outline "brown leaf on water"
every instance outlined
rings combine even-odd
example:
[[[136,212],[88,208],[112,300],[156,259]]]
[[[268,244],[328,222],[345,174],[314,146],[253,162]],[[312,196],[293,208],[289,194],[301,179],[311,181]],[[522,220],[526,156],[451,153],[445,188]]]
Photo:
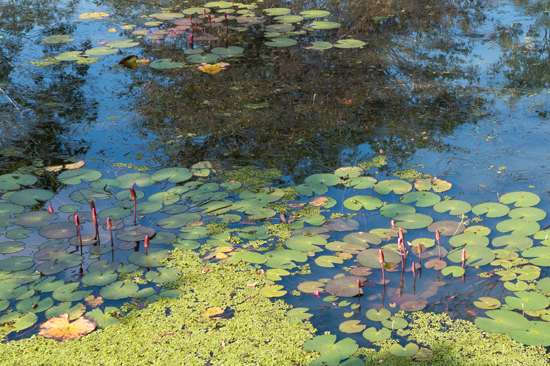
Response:
[[[61,342],[68,340],[73,340],[84,336],[90,333],[97,328],[97,323],[93,318],[85,316],[80,317],[71,323],[69,321],[69,314],[63,314],[60,316],[54,317],[41,324],[39,334],[44,337],[54,339]]]
[[[326,197],[318,197],[309,202],[310,205],[317,207],[322,207],[326,205],[328,203],[329,199]]]
[[[103,305],[104,299],[101,297],[97,297],[96,299],[94,295],[89,295],[84,299],[87,305],[93,308],[100,306],[102,303]]]
[[[64,165],[64,168],[68,170],[72,170],[80,168],[85,165],[85,163],[84,161],[80,161],[78,162]]]
[[[50,172],[56,172],[60,171],[63,167],[63,165],[58,165],[60,166],[55,166],[45,167],[44,170]]]

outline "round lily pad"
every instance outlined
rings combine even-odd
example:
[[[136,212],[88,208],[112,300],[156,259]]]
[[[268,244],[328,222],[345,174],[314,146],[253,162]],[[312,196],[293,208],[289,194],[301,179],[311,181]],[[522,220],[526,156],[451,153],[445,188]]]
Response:
[[[391,332],[388,328],[383,328],[379,330],[373,327],[366,329],[363,333],[363,337],[372,342],[377,342],[382,341],[387,339],[391,337]]]
[[[334,44],[334,47],[344,49],[356,48],[360,48],[366,45],[366,42],[360,41],[361,40],[349,39],[340,39],[342,40],[338,40],[336,44]]]
[[[156,181],[160,181],[168,179],[168,182],[173,183],[177,183],[185,181],[190,179],[193,175],[189,169],[185,168],[166,168],[158,171],[153,174],[151,178]]]
[[[33,184],[37,182],[37,177],[33,175],[27,174],[16,174],[10,173],[12,174],[6,174],[0,175],[0,191],[15,190],[19,189],[23,185],[29,185]]]
[[[510,331],[510,335],[512,339],[518,342],[526,345],[535,346],[541,346],[545,347],[550,346],[550,323],[546,322],[538,321],[530,321],[528,330],[523,330],[515,329]]]
[[[164,229],[170,229],[179,228],[188,224],[192,223],[201,219],[201,215],[196,213],[183,213],[175,215],[170,217],[157,221],[157,225],[161,226]]]
[[[441,270],[441,274],[444,276],[451,274],[454,276],[452,277],[461,277],[465,272],[464,268],[457,266],[447,266]]]
[[[526,192],[521,191],[515,192],[507,193],[500,197],[500,202],[504,204],[509,204],[514,203],[514,207],[529,207],[537,205],[540,201],[540,197],[535,194],[531,192]]]
[[[22,251],[25,247],[25,243],[18,241],[10,241],[6,242],[0,243],[0,254],[10,254]]]
[[[93,169],[81,168],[74,170],[68,170],[61,173],[57,178],[60,182],[64,184],[75,185],[79,184],[83,181],[91,182],[100,179],[103,173]]]
[[[471,244],[466,247],[466,264],[470,266],[481,266],[491,263],[495,258],[495,253],[492,252],[490,248],[481,245],[477,245]],[[462,248],[459,248],[450,252],[447,256],[449,260],[455,263],[462,263]]]
[[[51,36],[43,37],[42,42],[50,44],[58,44],[67,43],[71,42],[75,40],[71,35],[53,35]]]
[[[12,203],[23,206],[33,206],[37,204],[41,201],[47,201],[54,197],[54,193],[50,191],[42,189],[24,189],[26,190],[17,191],[10,195],[9,199]]]
[[[63,271],[68,268],[68,264],[67,262],[51,260],[40,264],[35,268],[37,272],[38,271],[43,275],[51,275],[62,272]]]
[[[525,311],[526,310],[538,310],[546,308],[550,305],[550,301],[546,296],[536,292],[530,291],[519,291],[514,293],[515,296],[507,296],[505,299],[507,304],[516,309]]]
[[[381,268],[381,264],[379,262],[379,249],[367,249],[359,253],[357,257],[357,261],[364,266],[371,268]],[[396,263],[400,262],[401,258],[397,252],[389,249],[384,249],[383,252],[386,263]]]
[[[342,297],[353,297],[358,295],[357,280],[364,281],[367,279],[363,277],[351,276],[345,276],[334,279],[325,285],[325,291],[335,296]],[[362,289],[358,290],[362,293]]]
[[[320,256],[315,259],[315,262],[318,266],[328,268],[332,268],[334,267],[334,263],[340,264],[344,263],[343,262],[342,258],[334,256]]]
[[[111,271],[96,271],[90,272],[81,278],[83,283],[89,286],[103,286],[111,283],[117,280],[117,276],[116,272]]]
[[[456,221],[438,221],[428,226],[428,231],[433,232],[438,231],[441,236],[452,236],[460,234],[465,231],[465,227],[463,223]]]
[[[327,240],[320,236],[293,236],[286,240],[285,245],[289,248],[294,250],[303,252],[316,251],[320,250],[320,247],[317,245],[323,245],[327,244]]]
[[[161,259],[167,258],[169,251],[164,249],[154,248],[149,248],[148,255],[144,254],[146,253],[136,252],[131,253],[128,257],[128,261],[131,263],[141,267],[158,267],[166,265],[159,262],[160,258]]]
[[[96,308],[91,311],[86,313],[86,316],[93,318],[97,323],[98,327],[103,329],[109,326],[119,324],[122,320],[114,316],[109,313],[118,312],[118,308],[114,307],[106,307],[104,312],[100,309]]]
[[[416,209],[414,207],[404,204],[389,204],[380,208],[380,214],[385,217],[392,218],[399,214],[407,214],[416,213]]]
[[[376,321],[380,322],[387,319],[391,317],[391,312],[385,308],[381,308],[378,312],[376,309],[370,309],[366,312],[366,316],[369,320]]]
[[[150,67],[154,69],[171,69],[180,68],[184,66],[186,64],[183,62],[172,62],[171,59],[160,59],[154,61],[149,64]]]
[[[274,20],[279,22],[281,23],[285,23],[289,24],[301,22],[303,19],[304,21],[304,17],[296,15],[282,15],[274,18]]]
[[[473,304],[477,307],[481,309],[491,310],[499,308],[501,306],[501,302],[497,299],[489,297],[481,297],[480,296],[479,301],[474,301]]]
[[[546,216],[546,212],[541,209],[533,207],[520,207],[522,208],[517,208],[509,212],[509,217],[513,219],[519,219],[527,221],[538,221],[543,220]]]
[[[309,26],[313,29],[320,30],[335,29],[340,27],[341,25],[340,23],[327,21],[313,21]]]
[[[136,293],[139,289],[138,285],[132,282],[125,283],[122,281],[118,281],[110,284],[104,287],[100,291],[100,296],[106,299],[111,300],[118,300],[127,298],[131,296]]]
[[[69,301],[67,302],[75,301],[79,301],[83,299],[89,295],[93,292],[92,290],[86,291],[76,291],[80,284],[77,282],[72,282],[74,283],[69,283],[57,288],[53,292],[52,296],[55,300],[62,301]]]
[[[297,287],[298,290],[305,293],[313,293],[316,291],[322,292],[324,289],[325,284],[323,282],[315,281],[307,281],[299,284]]]
[[[202,63],[212,63],[217,62],[220,58],[220,56],[216,54],[208,53],[204,55],[198,54],[191,55],[187,57],[187,61],[193,63],[201,64]]]
[[[430,216],[418,213],[412,213],[410,214],[401,214],[397,215],[393,218],[395,222],[395,226],[398,227],[409,230],[410,229],[419,229],[427,227],[432,224],[433,220]]]
[[[264,9],[264,12],[268,14],[266,15],[273,16],[278,16],[287,14],[291,12],[291,10],[287,8],[266,8],[268,9]]]
[[[398,195],[402,195],[411,191],[412,187],[410,183],[404,181],[398,180],[386,180],[377,183],[373,188],[377,193],[384,195],[389,194],[391,191]]]
[[[344,333],[358,333],[363,331],[366,327],[366,325],[359,324],[361,320],[351,320],[343,322],[339,326],[339,330]]]
[[[523,251],[532,247],[533,245],[533,240],[529,238],[524,236],[514,235],[504,235],[493,239],[492,244],[493,246],[498,248],[503,247],[504,250],[515,251]]]
[[[346,208],[357,211],[364,207],[367,210],[374,210],[379,208],[384,204],[379,198],[371,196],[363,195],[358,195],[351,197],[347,198],[343,203]]]
[[[490,318],[480,317],[476,318],[475,323],[479,328],[485,331],[495,333],[509,333],[513,330],[525,330],[529,328],[529,322],[525,317],[518,313],[506,310],[490,310],[484,314]]]
[[[214,54],[224,57],[228,57],[237,55],[243,52],[244,48],[236,46],[230,46],[225,48],[217,47],[212,49],[211,52]]]
[[[74,223],[63,222],[59,223],[55,223],[43,226],[38,230],[38,234],[44,238],[55,239],[65,239],[73,237],[77,235],[76,227]]]
[[[155,236],[156,232],[153,228],[145,226],[132,226],[123,228],[123,231],[117,232],[115,235],[116,238],[122,241],[144,241],[146,236],[148,236],[151,238]]]
[[[152,282],[160,284],[173,282],[181,278],[182,274],[181,270],[177,268],[164,268],[162,267],[158,269],[158,272],[154,271],[149,271],[146,276],[146,278],[152,280]]]
[[[402,357],[411,357],[415,355],[419,350],[419,348],[416,344],[412,343],[410,343],[403,347],[398,344],[392,344],[388,349],[391,354],[395,356]]]
[[[287,291],[282,290],[284,286],[280,285],[270,285],[272,286],[267,286],[261,289],[260,291],[260,295],[271,298],[284,296],[287,292]]]
[[[44,299],[40,300],[40,296],[34,296],[29,298],[28,298],[19,302],[16,307],[17,310],[23,313],[30,313],[28,312],[37,313],[44,312],[53,306],[54,301],[51,297],[47,297]]]
[[[415,207],[430,207],[436,204],[441,201],[441,197],[433,192],[422,192],[416,191],[418,192],[410,192],[403,195],[400,199],[401,202],[405,204],[416,202]]]
[[[343,241],[350,244],[360,245],[368,249],[369,244],[377,245],[381,244],[382,240],[379,236],[371,233],[361,232],[352,233],[347,235],[342,238]]]
[[[526,221],[519,219],[510,219],[499,222],[496,227],[497,230],[503,233],[511,232],[512,235],[523,236],[528,236],[532,235],[536,233],[540,230],[540,225],[535,221]]]
[[[507,206],[500,203],[486,202],[487,203],[478,204],[472,208],[472,212],[477,215],[485,214],[489,218],[495,218],[504,216],[510,212],[510,208]]]
[[[270,42],[265,42],[265,45],[271,47],[288,47],[293,46],[297,44],[297,41],[293,39],[287,38],[272,38]],[[323,193],[317,193],[320,194],[325,194]]]
[[[309,10],[305,11],[299,12],[301,13],[299,14],[305,18],[322,18],[330,15],[331,13],[327,11],[323,10]]]
[[[85,52],[86,57],[87,56],[100,56],[111,55],[116,53],[120,50],[116,48],[106,47],[97,47],[89,49]]]
[[[399,329],[403,329],[407,327],[408,326],[408,322],[403,318],[395,317],[389,317],[391,318],[382,321],[383,326],[392,330]]]
[[[470,204],[464,201],[458,200],[446,200],[438,203],[434,206],[434,210],[441,213],[445,212],[449,212],[449,214],[454,215],[459,215],[464,214],[469,212],[472,208]]]
[[[32,258],[24,256],[12,256],[14,257],[7,258],[0,261],[0,270],[9,272],[14,271],[19,271],[24,270],[30,268],[34,265],[34,261]]]
[[[415,188],[419,191],[429,191],[431,188],[435,192],[441,193],[449,190],[452,188],[452,184],[446,181],[440,179],[436,177],[431,178],[416,180],[415,184]]]
[[[458,235],[454,236],[449,239],[449,244],[454,247],[460,247],[464,245],[471,245],[473,244],[483,246],[489,246],[489,240],[487,237],[479,236],[473,233],[463,233]]]

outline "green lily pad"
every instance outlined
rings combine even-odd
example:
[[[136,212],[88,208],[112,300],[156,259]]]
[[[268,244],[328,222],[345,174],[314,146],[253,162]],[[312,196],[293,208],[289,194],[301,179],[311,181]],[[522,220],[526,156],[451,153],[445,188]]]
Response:
[[[7,202],[0,202],[0,216],[3,215],[11,213],[18,214],[23,213],[26,209],[20,205],[15,204]]]
[[[89,273],[82,277],[82,283],[89,286],[103,286],[111,283],[115,281],[118,276],[115,272],[111,271],[101,271],[97,270]]]
[[[435,240],[427,238],[419,238],[417,239],[416,239],[411,242],[412,246],[412,248],[417,248],[418,244],[422,245],[423,248],[426,249],[430,248],[434,246],[435,246]]]
[[[296,267],[296,264],[293,262],[303,262],[307,261],[307,255],[302,252],[294,250],[275,250],[263,254],[267,257],[266,266],[271,268],[282,269],[288,270]]]
[[[546,277],[538,281],[536,287],[544,293],[546,293],[544,294],[550,293],[550,277]]]
[[[74,202],[82,204],[86,203],[90,203],[91,200],[105,200],[111,198],[111,193],[103,191],[103,190],[87,188],[85,188],[72,192],[68,197]]]
[[[60,182],[64,184],[75,185],[82,183],[83,180],[89,182],[97,180],[101,178],[102,173],[93,169],[81,168],[74,170],[68,170],[61,173],[57,178]]]
[[[452,277],[461,277],[465,272],[464,268],[457,266],[447,266],[441,270],[441,274],[444,276],[451,274],[454,276]]]
[[[517,208],[509,212],[509,217],[513,219],[520,219],[526,221],[538,221],[543,220],[546,216],[546,212],[541,209],[533,207],[520,207],[522,208]]]
[[[472,245],[489,246],[489,240],[487,237],[479,236],[473,233],[463,233],[458,235],[454,236],[449,239],[449,244],[454,247],[460,247],[466,245]]]
[[[18,241],[10,241],[6,242],[0,243],[0,254],[10,254],[22,251],[25,247],[25,243]]]
[[[153,185],[157,181],[155,181],[150,174],[143,173],[139,172],[140,173],[130,173],[117,177],[116,181],[119,181],[119,188],[124,189],[128,189],[133,186],[136,185],[143,188]]]
[[[411,357],[415,355],[419,350],[419,348],[416,344],[412,343],[410,343],[403,347],[398,344],[393,344],[389,347],[389,351],[392,355],[400,357]]]
[[[320,256],[315,259],[315,262],[318,266],[328,268],[332,268],[334,267],[334,263],[341,264],[343,263],[343,259],[339,257],[333,256]]]
[[[293,250],[304,252],[315,251],[319,251],[320,249],[319,245],[327,245],[327,240],[320,236],[306,236],[300,235],[298,236],[293,236],[285,241],[285,245],[289,248]]]
[[[193,176],[190,170],[186,168],[166,168],[158,171],[154,173],[150,178],[156,181],[162,181],[168,179],[168,183],[177,183],[189,180]]]
[[[478,204],[472,208],[472,212],[477,215],[485,214],[489,218],[495,218],[504,216],[510,212],[510,208],[507,206],[500,203],[486,202],[487,203]]]
[[[341,332],[350,334],[353,333],[358,333],[363,331],[366,327],[366,325],[359,324],[361,320],[347,320],[349,321],[345,321],[339,325],[339,329]]]
[[[120,263],[116,262],[109,262],[106,260],[102,260],[91,263],[87,268],[88,273],[99,271],[97,272],[107,272],[119,270],[118,269],[120,265],[121,267]]]
[[[391,191],[398,195],[402,195],[407,193],[411,191],[412,187],[410,183],[404,181],[398,180],[386,180],[377,183],[373,188],[377,193],[384,195],[389,194]]]
[[[131,253],[128,257],[128,261],[133,264],[137,265],[141,267],[160,267],[166,265],[160,263],[159,260],[169,257],[168,256],[169,251],[164,249],[154,248],[149,248],[148,255],[144,255],[146,253],[136,252]]]
[[[17,225],[28,228],[36,228],[45,226],[50,224],[50,222],[45,220],[54,220],[58,218],[57,214],[46,211],[32,211],[30,212],[26,212],[18,216],[14,221]]]
[[[515,329],[510,331],[510,335],[512,339],[518,342],[526,345],[535,346],[539,346],[545,347],[550,346],[550,323],[546,322],[538,321],[530,321],[528,330],[517,330]]]
[[[12,256],[14,257],[7,258],[0,261],[0,270],[9,272],[14,271],[19,271],[31,268],[34,264],[34,260],[32,258],[24,256]]]
[[[340,27],[341,25],[340,23],[327,21],[313,21],[309,26],[313,29],[320,30],[335,29]]]
[[[297,44],[297,41],[293,39],[287,38],[272,38],[270,42],[265,42],[265,45],[271,47],[288,47],[293,46]],[[323,193],[317,193],[320,194],[325,194]]]
[[[536,233],[540,230],[540,225],[535,221],[526,221],[519,219],[510,219],[499,222],[495,228],[500,232],[504,233],[511,232],[512,235],[523,236],[528,236],[532,235]]]
[[[150,67],[154,69],[171,69],[180,68],[184,66],[186,64],[183,62],[172,62],[171,59],[160,59],[154,61],[149,64]]]
[[[341,39],[340,41],[339,39],[335,45],[334,43],[334,47],[342,49],[360,48],[366,45],[366,42],[360,41],[361,40],[349,39]],[[317,29],[319,28],[315,28],[313,29]]]
[[[361,264],[366,267],[373,268],[381,268],[381,264],[379,262],[379,249],[367,249],[357,255],[357,261]],[[401,261],[401,258],[397,252],[393,250],[387,249],[383,249],[384,257],[386,263],[397,263]]]
[[[467,213],[471,210],[472,206],[468,203],[460,200],[445,200],[434,205],[434,210],[441,213],[448,212],[452,215],[459,215]]]
[[[283,269],[273,268],[275,269],[268,269],[265,273],[267,278],[273,281],[278,281],[282,280],[282,276],[286,276],[290,275],[290,272]]]
[[[415,208],[405,204],[389,204],[380,208],[380,214],[385,217],[392,218],[397,215],[402,214],[409,214],[416,213],[416,209]]]
[[[224,57],[229,57],[234,56],[240,54],[244,51],[244,48],[236,46],[229,46],[225,48],[219,47],[214,48],[210,51],[214,54]]]
[[[358,195],[351,197],[347,198],[343,203],[344,207],[348,208],[348,209],[357,211],[364,207],[367,210],[374,210],[382,207],[383,203],[379,198],[371,196],[365,195]]]
[[[86,56],[100,56],[111,55],[116,53],[120,50],[119,49],[108,47],[93,47],[95,48],[88,49],[85,53]]]
[[[336,335],[329,334],[325,335],[317,336],[304,343],[304,351],[315,351],[320,353],[322,357],[326,357],[326,359],[338,359],[335,364],[338,365],[340,361],[347,358],[357,351],[358,347],[357,342],[350,338],[346,338],[336,343]],[[322,365],[323,361],[316,363],[319,359],[319,358],[309,365]]]
[[[303,320],[311,318],[314,315],[306,312],[310,309],[308,308],[302,307],[299,307],[291,309],[287,312],[287,317],[294,319],[298,319]]]
[[[517,291],[524,291],[528,289],[529,285],[525,282],[521,281],[517,281],[517,283],[507,282],[504,283],[504,287],[510,291],[516,292]]]
[[[282,15],[274,18],[274,20],[279,22],[282,23],[291,24],[300,22],[305,19],[304,18],[304,17],[296,15]]]
[[[374,186],[377,182],[378,181],[374,178],[370,177],[359,177],[351,179],[348,183],[348,185],[355,189],[366,189],[374,187]],[[313,42],[313,44],[320,43],[327,43],[325,42]]]
[[[38,271],[43,275],[51,275],[59,273],[63,271],[68,268],[68,264],[69,263],[61,261],[51,260],[40,264],[35,268],[37,272]]]
[[[379,236],[371,233],[359,232],[355,232],[357,233],[352,233],[347,235],[342,238],[343,241],[349,244],[360,245],[368,249],[369,244],[377,245],[381,244],[382,240]]]
[[[385,308],[381,308],[378,312],[376,309],[369,309],[366,314],[366,316],[369,320],[376,321],[380,322],[387,319],[391,317],[391,312]]]
[[[160,13],[150,14],[149,17],[162,20],[171,20],[185,17],[185,15],[181,13],[174,13],[169,12],[165,13]]]
[[[460,234],[465,231],[465,227],[463,223],[456,221],[438,221],[428,226],[428,231],[433,232],[438,231],[441,236],[452,236]]]
[[[158,193],[151,195],[148,199],[148,201],[153,202],[159,202],[164,204],[165,205],[170,205],[175,203],[179,201],[180,200],[180,196],[174,193],[168,192],[158,192]]]
[[[507,304],[516,309],[524,311],[527,310],[538,310],[546,308],[550,305],[550,300],[546,296],[536,292],[530,291],[519,291],[514,293],[515,296],[507,296],[505,299]]]
[[[264,12],[268,14],[266,15],[273,16],[278,16],[287,14],[291,12],[291,10],[287,8],[266,8],[268,9],[264,9]]]
[[[518,313],[506,310],[491,310],[486,312],[486,314],[489,318],[480,317],[476,318],[475,323],[479,328],[485,331],[495,333],[509,333],[513,330],[527,330],[529,327],[529,321],[525,317]]]
[[[446,181],[440,179],[436,177],[431,178],[416,180],[415,184],[415,188],[419,191],[429,191],[431,188],[435,192],[439,193],[447,191],[452,188],[452,184]]]
[[[323,282],[315,281],[307,281],[299,284],[297,287],[298,290],[305,293],[313,293],[316,291],[322,292],[324,289],[325,284]]]
[[[181,278],[182,274],[181,270],[177,268],[166,268],[162,267],[158,269],[158,272],[154,271],[149,271],[145,277],[155,283],[161,284],[173,282]]]
[[[60,44],[72,42],[75,40],[71,35],[53,35],[51,36],[43,37],[42,42],[50,44]]]
[[[86,308],[83,304],[77,304],[71,307],[72,303],[70,302],[65,302],[61,304],[53,307],[52,307],[46,311],[45,315],[47,319],[65,314],[68,314],[71,321],[79,317],[84,313]]]
[[[284,286],[280,285],[270,285],[272,286],[267,286],[261,289],[260,291],[260,295],[271,298],[284,296],[287,292],[288,291],[283,291]]]
[[[415,207],[430,207],[436,204],[441,201],[441,197],[433,192],[424,192],[418,191],[416,192],[410,192],[403,195],[400,199],[401,203],[408,204],[416,201]]]
[[[15,174],[11,173],[13,174],[8,174],[0,175],[0,191],[15,190],[19,189],[23,185],[31,185],[37,183],[37,177],[29,174]]]
[[[201,215],[196,213],[182,213],[180,214],[174,215],[170,217],[157,221],[157,225],[161,226],[164,229],[170,229],[179,228],[199,220],[201,219]]]
[[[43,312],[47,310],[52,307],[54,302],[52,298],[50,297],[40,300],[40,296],[34,296],[29,298],[28,298],[19,302],[16,307],[17,310],[23,313],[30,313],[28,312],[38,313]]]
[[[522,251],[531,248],[533,245],[533,240],[529,238],[524,236],[512,235],[504,235],[493,239],[492,244],[493,246],[498,248],[503,247],[504,250],[515,251]]]
[[[211,10],[207,8],[199,7],[191,7],[193,8],[188,8],[183,10],[183,13],[188,15],[197,14],[202,14],[204,10],[207,14],[211,12]]]
[[[305,18],[322,18],[330,15],[331,13],[327,11],[323,10],[309,10],[305,11],[299,12],[301,13],[299,14]]]
[[[418,213],[413,213],[411,214],[401,214],[397,215],[393,218],[395,222],[395,226],[398,227],[409,230],[410,229],[419,229],[427,227],[432,224],[433,220],[430,216]]]
[[[155,229],[145,226],[138,225],[140,226],[135,226],[127,227],[123,228],[123,231],[116,232],[115,236],[118,240],[125,241],[144,241],[146,236],[153,237],[156,233]]]
[[[137,42],[131,39],[117,39],[119,40],[115,40],[109,41],[106,45],[107,47],[116,48],[129,48],[134,47],[139,45],[139,42]]]
[[[383,328],[379,330],[373,327],[366,329],[363,333],[363,337],[372,342],[377,342],[382,341],[387,339],[391,337],[391,332],[388,328]]]
[[[80,284],[77,282],[69,283],[57,288],[53,292],[52,297],[56,300],[61,301],[65,301],[69,302],[74,301],[79,301],[83,299],[89,295],[93,292],[93,290],[85,291],[76,291]]]
[[[54,193],[50,191],[42,189],[24,189],[26,190],[17,191],[10,195],[9,200],[14,204],[25,206],[32,206],[36,205],[42,201],[47,201],[54,197]]]
[[[390,317],[389,319],[383,320],[382,321],[382,325],[387,328],[392,330],[399,329],[403,329],[407,327],[408,326],[408,322],[403,318],[395,317]]]
[[[122,281],[117,281],[104,287],[100,291],[100,295],[104,298],[110,300],[118,300],[127,298],[131,296],[136,293],[139,289],[138,285],[132,282],[125,283]]]
[[[465,247],[466,249],[466,265],[471,266],[482,266],[491,263],[495,258],[495,253],[492,252],[490,248],[484,246],[471,244]],[[463,247],[450,252],[447,256],[449,260],[455,263],[462,263],[462,251]]]
[[[507,193],[500,197],[500,202],[504,204],[509,204],[514,203],[514,207],[529,207],[537,205],[540,201],[540,197],[535,194],[531,192],[526,192],[521,191],[515,192]]]
[[[305,47],[309,50],[317,50],[322,51],[330,49],[333,47],[332,43],[328,42],[318,41],[316,42],[312,42],[310,43],[314,46],[309,47]]]
[[[205,8],[209,8],[218,7],[221,9],[231,8],[232,7],[234,3],[232,2],[221,1],[218,1],[214,2],[209,2],[204,5]]]
[[[96,308],[91,311],[86,313],[85,315],[93,318],[97,323],[99,328],[103,329],[109,326],[119,324],[122,320],[114,316],[110,315],[110,313],[118,313],[119,309],[115,307],[106,307],[104,312],[100,309]]]
[[[55,223],[43,226],[38,230],[38,234],[44,238],[53,239],[65,239],[73,237],[77,235],[77,231],[75,223],[64,222],[59,223]]]

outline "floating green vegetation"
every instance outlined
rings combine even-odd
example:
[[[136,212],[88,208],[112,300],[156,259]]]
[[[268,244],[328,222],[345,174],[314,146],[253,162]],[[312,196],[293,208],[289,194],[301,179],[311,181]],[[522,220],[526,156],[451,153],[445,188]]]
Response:
[[[304,342],[311,338],[314,330],[308,322],[286,316],[288,306],[281,301],[271,301],[260,294],[261,289],[271,285],[271,281],[242,265],[221,265],[214,263],[206,263],[191,251],[175,250],[170,260],[169,268],[182,270],[183,275],[172,287],[183,294],[177,299],[164,299],[141,310],[133,309],[120,323],[95,332],[77,342],[71,341],[61,343],[38,336],[15,342],[8,342],[0,345],[4,363],[13,365],[50,364],[77,365],[92,363],[107,365],[119,365],[121,361],[137,365],[164,363],[168,360],[185,360],[186,365],[224,364],[239,365],[289,365],[293,364],[308,365],[316,356],[301,349]],[[108,315],[108,309],[104,313],[96,309],[99,315]]]

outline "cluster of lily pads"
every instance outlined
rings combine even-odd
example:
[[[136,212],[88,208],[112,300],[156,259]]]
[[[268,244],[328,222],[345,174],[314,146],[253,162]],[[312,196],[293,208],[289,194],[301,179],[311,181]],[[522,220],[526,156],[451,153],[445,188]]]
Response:
[[[376,342],[389,338],[406,339],[408,322],[395,313],[420,311],[429,305],[429,299],[458,283],[476,278],[489,284],[499,281],[503,284],[495,297],[482,296],[471,305],[486,312],[475,323],[486,332],[506,333],[519,342],[529,345],[550,346],[549,278],[539,279],[542,267],[550,266],[549,231],[538,223],[547,217],[544,211],[535,207],[541,199],[532,192],[514,192],[503,194],[497,202],[485,202],[473,206],[464,201],[440,195],[452,189],[451,183],[435,178],[420,179],[413,183],[397,179],[380,180],[361,167],[345,167],[328,174],[314,174],[295,187],[245,187],[237,180],[221,181],[208,161],[186,168],[165,168],[151,174],[140,172],[105,178],[98,170],[83,168],[65,170],[56,177],[67,188],[59,193],[35,187],[37,177],[26,174],[8,174],[0,176],[0,224],[3,236],[0,246],[0,323],[3,333],[19,332],[45,320],[67,314],[66,322],[87,314],[102,328],[120,322],[120,302],[130,301],[141,306],[159,297],[178,297],[180,292],[169,285],[183,276],[181,270],[165,267],[170,248],[198,250],[206,259],[229,263],[244,262],[257,266],[269,279],[281,283],[263,288],[261,294],[267,297],[308,297],[323,307],[328,303],[345,319],[338,328],[342,334],[362,333],[365,340]],[[356,340],[347,337],[335,344],[335,336],[313,340],[306,346],[321,353],[318,363],[337,364],[351,355]],[[429,351],[412,344],[395,346],[389,351],[396,355],[429,358]],[[307,272],[306,264],[311,266],[313,278],[324,270],[335,275],[303,281],[296,286],[285,279],[294,274]],[[296,307],[287,314],[298,324],[306,318],[315,321],[309,307]],[[370,308],[362,315],[361,306]]]
[[[166,11],[149,15],[138,22],[141,24],[127,24],[120,26],[121,30],[131,30],[136,39],[122,39],[100,42],[101,46],[95,47],[85,51],[71,51],[58,54],[54,58],[60,61],[83,61],[87,58],[118,53],[120,49],[138,46],[140,38],[156,42],[166,39],[185,38],[189,47],[184,50],[187,62],[200,64],[216,62],[222,58],[237,57],[242,55],[244,47],[226,44],[222,47],[210,47],[211,43],[225,38],[229,32],[245,32],[264,24],[263,36],[268,39],[264,44],[269,47],[290,47],[299,43],[295,38],[317,30],[331,30],[341,27],[340,23],[323,20],[332,14],[324,10],[306,10],[294,15],[289,8],[269,8],[261,9],[255,4],[244,4],[221,1],[207,3],[202,7],[195,7],[176,12]],[[316,50],[327,50],[334,47],[341,49],[362,47],[367,43],[349,38],[345,38],[333,43],[325,41],[315,41],[305,48]],[[181,61],[176,62],[169,59],[160,59],[149,63],[150,67],[158,69],[181,68],[186,63]],[[46,44],[63,44],[76,40],[70,35],[52,35],[41,39]],[[104,12],[82,13],[79,18],[87,20],[109,20],[109,14]],[[141,59],[134,66],[148,63]],[[117,28],[110,28],[108,32],[116,32]],[[200,45],[208,46],[208,50],[203,49]]]

